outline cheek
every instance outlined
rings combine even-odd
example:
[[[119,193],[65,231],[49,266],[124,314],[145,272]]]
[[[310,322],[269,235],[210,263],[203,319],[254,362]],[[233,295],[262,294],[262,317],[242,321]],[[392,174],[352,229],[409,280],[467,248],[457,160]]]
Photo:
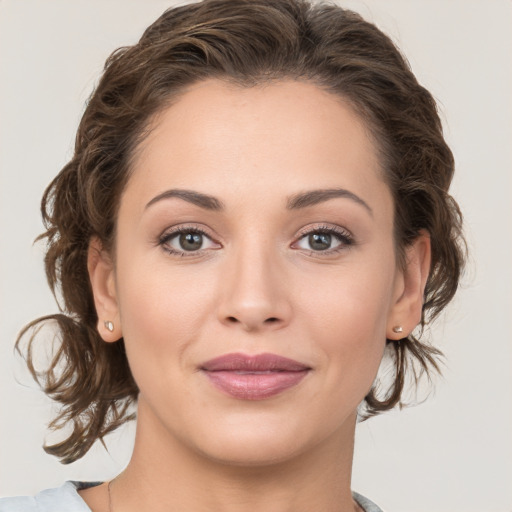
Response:
[[[328,368],[328,381],[335,391],[343,389],[349,395],[362,399],[371,386],[378,370],[385,347],[387,322],[393,295],[393,267],[388,265],[365,265],[360,268],[353,268],[326,281],[323,287],[309,287],[310,291],[307,301],[304,305],[303,316],[308,319],[302,325],[316,345],[320,349],[324,365]]]
[[[315,328],[320,332],[336,332],[344,338],[352,336],[361,340],[371,341],[376,334],[385,334],[387,320],[391,307],[393,292],[393,267],[389,265],[372,265],[359,264],[340,269],[336,269],[321,280],[312,273],[307,280],[303,282],[300,294],[303,303],[301,307],[303,313],[315,317]]]
[[[175,272],[171,274],[165,264],[149,264],[141,265],[133,264],[135,256],[130,264],[121,262],[118,266],[118,300],[124,339],[131,368],[136,381],[144,374],[152,374],[169,375],[169,366],[183,364],[182,355],[190,341],[198,337],[202,326],[207,320],[209,309],[206,303],[212,300],[211,286],[204,282],[199,286],[184,272]]]

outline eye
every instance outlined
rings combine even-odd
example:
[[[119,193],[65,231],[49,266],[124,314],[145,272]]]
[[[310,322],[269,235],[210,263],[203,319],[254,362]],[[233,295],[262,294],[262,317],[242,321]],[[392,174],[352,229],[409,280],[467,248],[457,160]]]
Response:
[[[168,253],[184,256],[196,254],[208,249],[216,249],[220,247],[220,245],[212,240],[205,232],[197,228],[179,227],[167,232],[160,238],[159,242]]]
[[[340,241],[336,239],[329,233],[319,232],[315,232],[317,233],[312,233],[303,237],[300,242],[304,242],[310,247],[304,247],[299,242],[299,247],[300,246],[304,248],[309,248],[316,251],[322,251],[330,249],[335,247],[339,245]]]
[[[347,231],[338,227],[329,227],[323,226],[305,232],[292,247],[318,253],[330,253],[337,252],[353,244],[353,239],[351,234]]]

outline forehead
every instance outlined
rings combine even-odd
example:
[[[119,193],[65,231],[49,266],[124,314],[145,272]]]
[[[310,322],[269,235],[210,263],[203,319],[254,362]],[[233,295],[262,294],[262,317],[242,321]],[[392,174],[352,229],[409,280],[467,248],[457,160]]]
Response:
[[[208,80],[191,86],[168,107],[154,117],[148,137],[141,143],[134,160],[131,184],[136,186],[139,195],[148,197],[166,188],[192,188],[222,197],[250,190],[253,195],[268,196],[272,192],[294,194],[302,189],[344,187],[372,196],[376,183],[383,186],[377,152],[365,123],[356,113],[349,103],[311,83],[294,81],[275,82],[254,87],[242,87],[217,80]]]

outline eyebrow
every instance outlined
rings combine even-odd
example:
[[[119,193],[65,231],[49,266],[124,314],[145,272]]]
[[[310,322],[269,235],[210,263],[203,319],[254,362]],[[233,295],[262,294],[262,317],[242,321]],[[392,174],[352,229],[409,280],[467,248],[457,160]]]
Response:
[[[146,204],[146,209],[152,205],[162,200],[172,198],[178,198],[210,211],[222,211],[224,208],[224,204],[218,199],[210,195],[205,194],[190,190],[176,189],[170,189],[156,196]]]
[[[287,209],[292,209],[290,210],[305,208],[311,206],[336,198],[345,198],[353,201],[362,206],[373,216],[373,211],[369,205],[361,198],[348,190],[340,188],[336,188],[332,189],[318,189],[296,194],[289,198],[287,205]]]
[[[373,211],[369,205],[361,198],[352,192],[341,188],[334,189],[323,189],[313,190],[296,194],[290,197],[287,202],[287,209],[292,210],[304,208],[318,204],[336,198],[344,198],[349,199],[364,207],[373,216]],[[191,190],[179,189],[170,189],[159,194],[149,201],[146,205],[146,209],[159,201],[171,198],[178,198],[210,211],[221,211],[225,209],[223,202],[213,196]]]

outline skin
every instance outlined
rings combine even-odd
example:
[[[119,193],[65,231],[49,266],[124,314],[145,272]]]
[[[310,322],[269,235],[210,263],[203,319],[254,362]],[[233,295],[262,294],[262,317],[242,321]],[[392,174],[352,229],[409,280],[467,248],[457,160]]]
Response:
[[[344,100],[309,83],[284,81],[246,89],[213,79],[191,86],[173,105],[156,116],[151,134],[141,143],[119,208],[115,258],[101,250],[101,243],[93,238],[89,253],[89,268],[99,320],[98,329],[105,342],[114,342],[123,336],[132,372],[140,390],[135,447],[129,466],[112,484],[112,504],[115,511],[312,511],[357,511],[351,496],[350,481],[357,406],[372,386],[387,340],[406,336],[420,320],[422,297],[430,261],[429,237],[423,233],[407,251],[407,267],[398,268],[393,240],[393,202],[365,124]],[[296,360],[312,368],[299,384],[271,398],[256,401],[236,399],[219,392],[198,368],[206,361],[231,352],[254,354],[269,352]],[[286,204],[297,194],[320,189],[345,189],[355,196],[335,197],[301,208],[289,209]],[[154,199],[169,190],[190,190],[213,196],[224,205],[223,211],[211,211],[176,196]],[[180,249],[179,237],[169,233],[178,226],[206,231],[200,251],[169,253]],[[105,484],[80,493],[94,511],[109,510]],[[328,250],[313,248],[307,235],[320,229],[336,229]],[[106,330],[104,320],[114,322],[114,332]],[[400,336],[391,329],[399,324],[404,328]]]

